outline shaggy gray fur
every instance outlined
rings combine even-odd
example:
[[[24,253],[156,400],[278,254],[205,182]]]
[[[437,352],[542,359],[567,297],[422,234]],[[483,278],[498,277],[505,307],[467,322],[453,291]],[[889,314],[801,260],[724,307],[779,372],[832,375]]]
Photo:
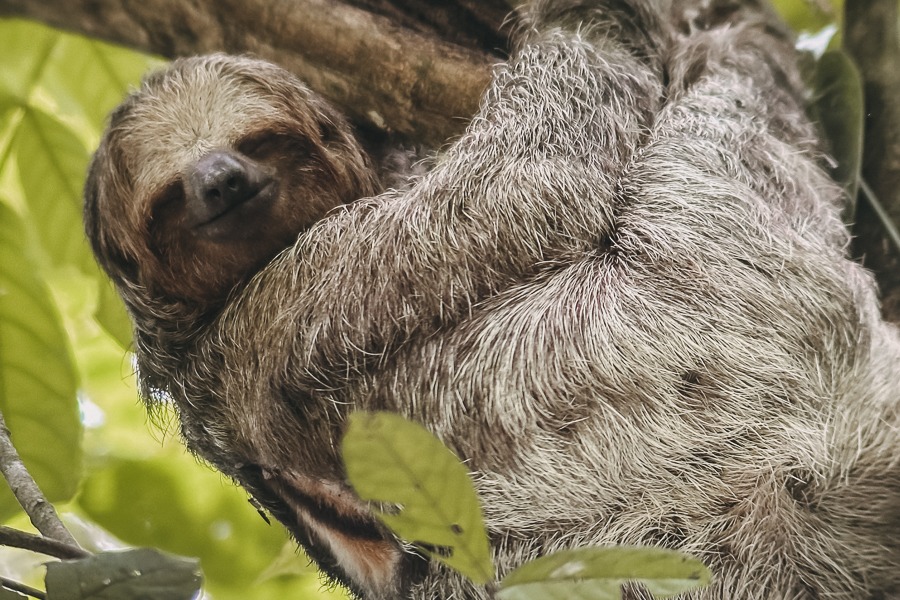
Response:
[[[343,556],[335,537],[322,533],[310,489],[330,498],[346,493],[336,446],[349,410],[391,409],[427,425],[466,461],[478,484],[500,573],[550,550],[590,544],[654,544],[692,552],[713,567],[715,584],[689,597],[707,600],[876,599],[900,594],[900,435],[897,398],[900,336],[880,318],[872,278],[845,255],[848,235],[838,216],[842,191],[822,172],[814,129],[805,118],[793,51],[778,22],[754,2],[608,0],[537,4],[527,14],[510,64],[500,67],[468,131],[414,187],[350,205],[316,224],[232,297],[220,314],[174,341],[141,325],[156,319],[151,298],[138,303],[138,361],[149,394],[175,399],[188,446],[249,488],[285,522],[324,567],[367,599],[479,599],[488,597],[434,564],[423,570],[365,517],[350,516],[379,547],[372,566]]]

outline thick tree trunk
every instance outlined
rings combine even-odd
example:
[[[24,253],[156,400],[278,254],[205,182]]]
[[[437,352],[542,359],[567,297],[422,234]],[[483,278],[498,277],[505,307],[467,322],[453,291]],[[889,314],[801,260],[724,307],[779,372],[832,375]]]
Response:
[[[276,62],[292,71],[363,126],[399,134],[430,145],[439,145],[462,130],[477,108],[480,96],[489,81],[491,64],[503,58],[503,36],[499,31],[507,5],[500,0],[447,2],[360,0],[355,5],[329,0],[295,0],[287,3],[268,0],[125,0],[0,0],[0,15],[18,15],[170,58],[219,51],[253,54]]]

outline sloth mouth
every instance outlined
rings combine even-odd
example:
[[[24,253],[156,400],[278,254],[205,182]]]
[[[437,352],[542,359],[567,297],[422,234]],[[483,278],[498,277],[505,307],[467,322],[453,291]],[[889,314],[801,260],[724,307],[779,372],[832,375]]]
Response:
[[[277,196],[279,191],[278,180],[271,180],[254,193],[230,202],[222,202],[194,224],[194,228],[208,235],[215,235],[222,232],[218,231],[238,224],[246,226],[246,219],[251,219],[260,211],[268,207]]]

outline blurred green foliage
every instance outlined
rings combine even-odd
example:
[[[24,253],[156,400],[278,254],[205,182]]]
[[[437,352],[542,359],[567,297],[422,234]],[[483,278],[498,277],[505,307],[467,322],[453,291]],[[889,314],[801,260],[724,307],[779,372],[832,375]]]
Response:
[[[201,559],[208,593],[217,600],[342,598],[344,594],[324,590],[318,575],[277,524],[267,525],[248,502],[245,493],[188,454],[169,431],[150,426],[137,396],[129,355],[123,350],[131,341],[124,308],[95,264],[83,236],[81,221],[81,191],[91,151],[97,144],[108,113],[147,70],[163,64],[158,59],[24,21],[0,19],[0,195],[0,404],[18,449],[42,488],[63,511],[94,522],[110,534],[80,540],[91,549],[107,548],[111,538],[130,545],[146,545]],[[0,485],[0,520],[19,513],[9,490]],[[34,575],[3,572],[34,581]]]
[[[790,26],[797,32],[810,32],[817,31],[830,24],[838,22],[843,6],[843,0],[770,0],[776,9]]]
[[[13,210],[0,203],[0,408],[10,429],[13,441],[30,471],[51,501],[67,500],[76,492],[81,472],[81,424],[74,400],[76,389],[75,369],[58,312],[46,284],[36,273],[34,261],[27,251],[24,223]],[[19,507],[7,485],[0,488],[0,517],[7,518],[18,513]]]

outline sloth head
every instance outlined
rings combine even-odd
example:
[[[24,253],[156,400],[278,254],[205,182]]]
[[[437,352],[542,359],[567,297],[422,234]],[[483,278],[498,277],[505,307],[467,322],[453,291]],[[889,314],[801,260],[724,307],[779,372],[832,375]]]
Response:
[[[113,278],[132,310],[150,302],[191,307],[194,315],[220,307],[233,289],[243,283],[332,208],[375,193],[375,176],[366,156],[342,116],[285,70],[264,61],[218,54],[177,60],[164,70],[153,74],[115,110],[91,165],[85,191],[85,218],[87,233],[100,264]]]

